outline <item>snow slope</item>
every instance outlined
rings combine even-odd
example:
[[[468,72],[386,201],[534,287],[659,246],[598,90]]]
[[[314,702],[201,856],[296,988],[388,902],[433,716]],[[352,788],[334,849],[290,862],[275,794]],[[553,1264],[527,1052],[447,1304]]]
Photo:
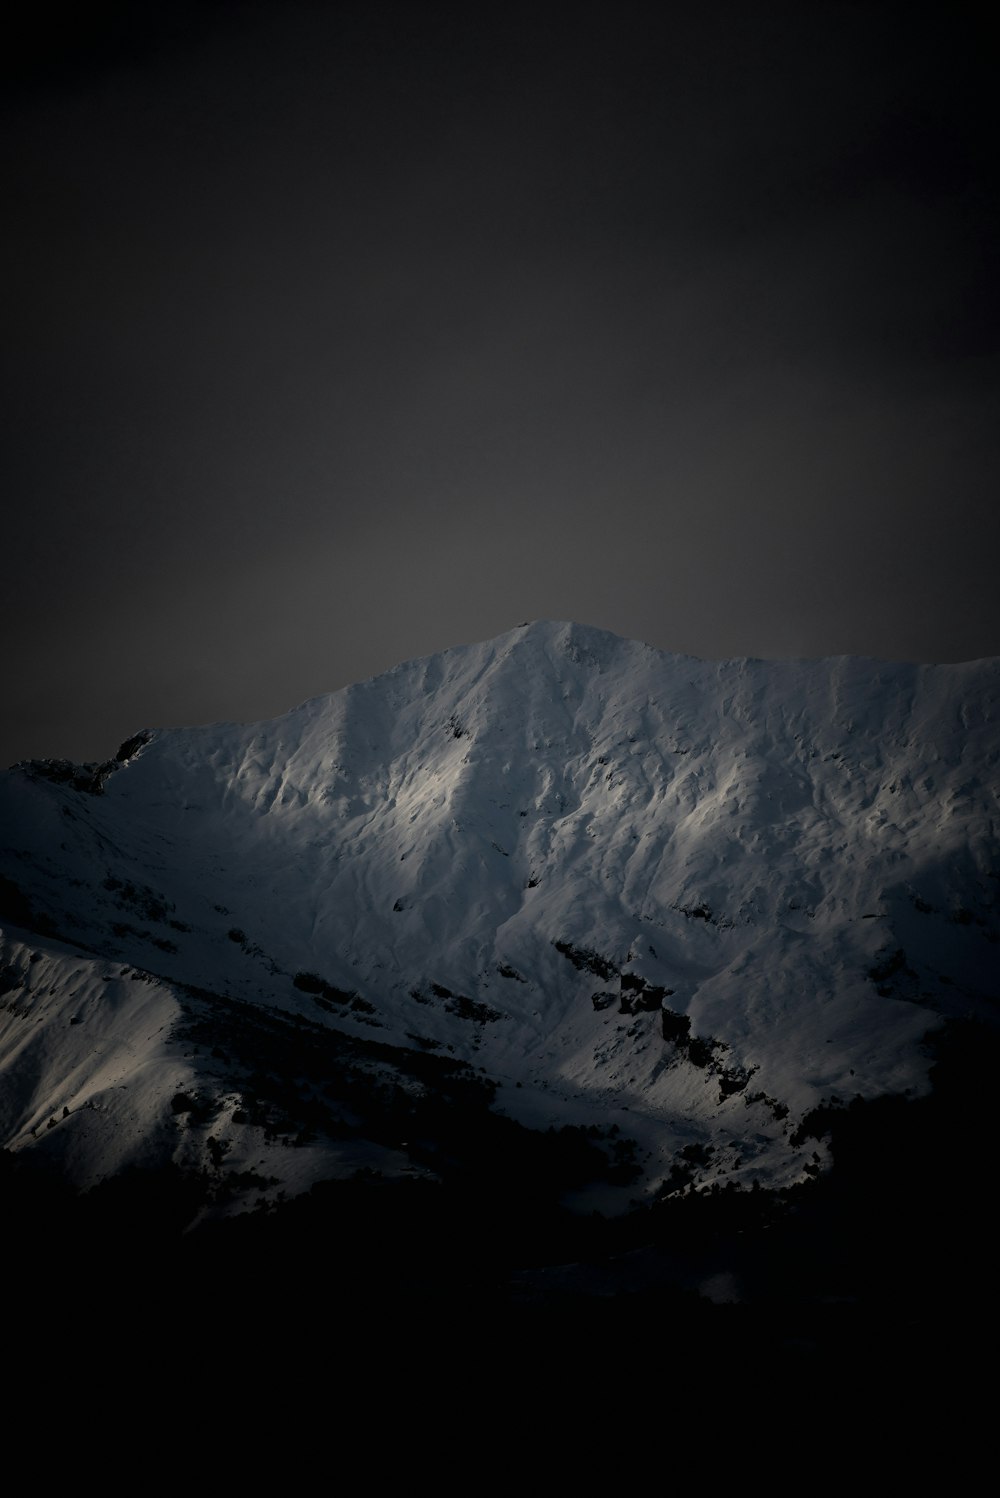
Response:
[[[377,1085],[416,1087],[405,1057],[436,1058],[498,1086],[492,1106],[528,1125],[596,1124],[606,1139],[634,1139],[634,1178],[585,1199],[602,1205],[660,1189],[683,1157],[687,1179],[791,1182],[816,1167],[815,1140],[796,1144],[796,1123],[820,1101],[925,1089],[928,1063],[920,1039],[945,1015],[994,1013],[998,950],[998,660],[925,667],[858,660],[700,662],[571,623],[540,622],[414,662],[265,722],[142,733],[103,768],[37,761],[8,771],[1,787],[3,952],[0,958],[0,1143],[49,1155],[85,1185],[128,1164],[174,1160],[235,1177],[249,1171],[259,1198],[367,1165],[390,1173],[426,1170],[407,1141],[366,1125],[326,1087],[326,1112],[290,1152],[281,1125],[252,1097],[262,1052],[281,1031],[333,1042]],[[300,1083],[300,1099],[323,1091],[318,1074]],[[257,1026],[250,1059],[243,1021]]]

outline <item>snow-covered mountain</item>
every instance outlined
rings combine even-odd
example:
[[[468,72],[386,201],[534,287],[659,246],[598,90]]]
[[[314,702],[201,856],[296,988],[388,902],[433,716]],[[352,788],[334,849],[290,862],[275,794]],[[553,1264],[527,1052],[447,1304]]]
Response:
[[[0,1142],[15,1158],[46,1160],[83,1188],[132,1166],[175,1165],[206,1183],[205,1213],[237,1213],[360,1171],[434,1179],[469,1148],[468,1122],[535,1143],[569,1205],[606,1209],[719,1183],[787,1186],[823,1169],[825,1146],[800,1126],[819,1104],[927,1092],[929,1061],[923,1038],[948,1017],[995,1014],[1000,930],[997,914],[1000,660],[923,667],[861,660],[702,662],[571,623],[541,622],[411,663],[262,723],[140,732],[103,766],[26,762],[4,775],[0,792]]]

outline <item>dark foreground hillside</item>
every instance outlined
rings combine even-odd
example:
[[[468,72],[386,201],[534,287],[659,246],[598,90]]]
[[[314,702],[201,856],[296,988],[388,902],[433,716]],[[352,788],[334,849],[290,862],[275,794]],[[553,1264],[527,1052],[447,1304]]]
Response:
[[[680,1160],[672,1195],[617,1219],[573,1216],[558,1204],[561,1193],[608,1159],[581,1130],[533,1135],[470,1105],[453,1116],[440,1181],[389,1180],[370,1174],[324,1183],[279,1207],[190,1228],[205,1199],[205,1182],[177,1171],[125,1174],[81,1196],[5,1153],[2,1162],[5,1279],[33,1296],[42,1345],[125,1346],[140,1323],[166,1360],[180,1357],[206,1327],[233,1346],[288,1358],[306,1336],[362,1346],[374,1335],[453,1336],[471,1348],[553,1338],[563,1354],[578,1343],[630,1349],[659,1338],[700,1365],[748,1353],[779,1365],[824,1367],[874,1359],[898,1369],[963,1352],[997,1329],[991,1222],[996,1142],[994,1103],[1000,1048],[996,1032],[979,1024],[953,1023],[934,1038],[933,1093],[924,1099],[887,1098],[818,1110],[802,1127],[833,1142],[833,1171],[791,1192],[689,1190]]]

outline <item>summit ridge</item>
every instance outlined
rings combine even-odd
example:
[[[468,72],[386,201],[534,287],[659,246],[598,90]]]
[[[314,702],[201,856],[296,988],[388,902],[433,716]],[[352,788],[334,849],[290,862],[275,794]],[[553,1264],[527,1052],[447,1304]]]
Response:
[[[1000,661],[924,666],[843,658],[815,661],[698,661],[571,622],[534,621],[487,641],[420,658],[264,722],[141,731],[92,783],[40,761],[9,770],[0,789],[4,840],[0,1127],[5,1148],[53,1157],[82,1186],[139,1162],[234,1171],[265,1159],[270,1196],[378,1161],[380,1170],[412,1170],[403,1148],[353,1129],[342,1101],[289,1165],[231,1042],[236,1017],[386,1048],[386,1066],[411,1053],[470,1068],[494,1089],[493,1108],[529,1127],[600,1125],[635,1141],[629,1197],[665,1190],[681,1147],[698,1145],[698,1180],[783,1185],[816,1168],[815,1140],[801,1141],[796,1122],[828,1100],[923,1092],[928,1084],[923,1037],[950,1015],[992,1012],[998,935],[997,716]],[[593,1197],[603,1208],[625,1190],[607,1181]]]

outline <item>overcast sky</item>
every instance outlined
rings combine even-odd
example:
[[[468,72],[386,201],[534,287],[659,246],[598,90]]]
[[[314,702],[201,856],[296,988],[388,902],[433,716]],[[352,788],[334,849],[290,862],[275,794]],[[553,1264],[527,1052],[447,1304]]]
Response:
[[[496,634],[528,618],[574,618],[668,649],[709,657],[856,654],[934,661],[1000,654],[998,547],[997,36],[981,7],[826,3],[464,4],[149,3],[73,6],[61,25],[39,7],[9,36],[3,109],[4,717],[0,756],[106,757],[137,727],[266,716],[417,655]]]

